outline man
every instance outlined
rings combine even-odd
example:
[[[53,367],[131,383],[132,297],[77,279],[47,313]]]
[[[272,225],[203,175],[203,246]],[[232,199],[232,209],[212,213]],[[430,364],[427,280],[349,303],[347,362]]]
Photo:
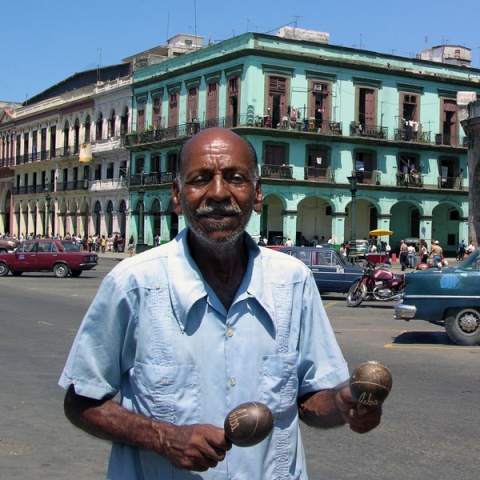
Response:
[[[60,381],[66,390],[65,413],[72,423],[96,436],[113,442],[108,479],[268,479],[307,478],[298,418],[313,426],[332,427],[347,422],[352,430],[363,434],[380,423],[381,407],[363,407],[356,404],[347,387],[334,388],[348,378],[348,370],[335,339],[310,270],[291,256],[260,247],[244,231],[252,212],[261,212],[262,194],[255,152],[249,144],[229,130],[211,128],[198,133],[185,146],[179,156],[178,176],[173,183],[172,200],[176,214],[184,214],[189,226],[171,242],[122,262],[106,276],[80,328]],[[239,404],[257,400],[269,405],[275,417],[274,431],[266,440],[251,448],[232,448],[222,428],[226,414]],[[121,392],[120,405],[111,399]]]
[[[466,250],[466,245],[463,239],[459,243],[458,247],[457,260],[463,260],[465,256]]]
[[[440,245],[438,240],[435,240],[431,249],[429,256],[433,258],[433,265],[437,267],[441,267],[443,263],[444,258],[443,255],[443,250]]]
[[[408,256],[408,247],[404,240],[402,238],[399,254],[399,259],[402,271],[403,271],[407,268]]]

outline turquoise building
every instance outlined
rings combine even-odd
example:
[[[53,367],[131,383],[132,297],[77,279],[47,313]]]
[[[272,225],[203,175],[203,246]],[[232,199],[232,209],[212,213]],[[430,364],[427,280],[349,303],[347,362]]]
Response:
[[[247,229],[252,236],[265,235],[272,241],[289,237],[297,243],[317,237],[338,245],[353,238],[367,238],[372,229],[386,229],[395,232],[388,240],[395,251],[403,238],[439,240],[445,251],[455,252],[459,240],[469,240],[468,219],[469,172],[467,166],[467,143],[460,125],[462,106],[457,99],[466,94],[476,97],[480,91],[480,71],[465,66],[401,57],[328,44],[328,35],[285,27],[276,35],[248,33],[134,71],[132,133],[125,137],[125,145],[130,152],[130,231],[143,236],[144,244],[153,245],[155,236],[165,243],[186,225],[184,219],[175,215],[171,205],[171,182],[174,177],[178,152],[182,144],[201,129],[217,126],[229,128],[249,140],[257,151],[264,195],[263,212],[253,215]]]

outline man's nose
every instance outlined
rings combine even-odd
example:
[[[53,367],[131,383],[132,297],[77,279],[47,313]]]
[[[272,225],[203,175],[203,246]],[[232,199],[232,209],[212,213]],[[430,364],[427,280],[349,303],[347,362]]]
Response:
[[[230,197],[230,192],[229,185],[226,181],[222,175],[214,175],[210,185],[209,191],[209,195],[212,199],[219,200],[227,198],[225,197]]]

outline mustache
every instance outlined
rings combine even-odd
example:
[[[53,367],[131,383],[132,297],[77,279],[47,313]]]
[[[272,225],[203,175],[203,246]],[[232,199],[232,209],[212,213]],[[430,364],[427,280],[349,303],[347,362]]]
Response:
[[[218,215],[222,216],[224,215],[228,215],[232,216],[237,215],[237,216],[241,214],[241,209],[238,207],[230,204],[226,205],[219,204],[217,205],[210,205],[199,207],[196,211],[196,215],[201,217],[202,216]]]

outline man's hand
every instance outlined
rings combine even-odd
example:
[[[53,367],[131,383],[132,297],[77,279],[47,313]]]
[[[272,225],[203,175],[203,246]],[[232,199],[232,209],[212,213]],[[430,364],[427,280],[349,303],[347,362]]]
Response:
[[[372,406],[366,406],[359,403],[355,400],[351,394],[349,387],[343,387],[336,395],[336,399],[337,407],[340,411],[344,420],[350,427],[354,431],[358,433],[365,433],[377,427],[380,423],[382,412],[382,405]]]
[[[216,466],[220,462],[224,460],[227,451],[232,448],[231,442],[226,439],[224,434],[224,430],[210,425],[199,424],[188,426],[177,426],[171,425],[171,428],[165,429],[165,424],[159,424],[162,426],[158,430],[158,441],[159,449],[158,453],[168,458],[175,467],[195,471],[205,471]]]

